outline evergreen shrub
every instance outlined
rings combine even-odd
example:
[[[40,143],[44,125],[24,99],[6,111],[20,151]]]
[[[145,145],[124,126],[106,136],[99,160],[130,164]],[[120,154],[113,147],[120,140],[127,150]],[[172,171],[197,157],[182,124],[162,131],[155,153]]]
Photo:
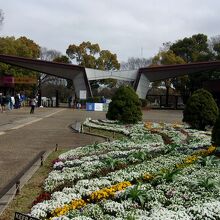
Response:
[[[202,89],[198,89],[200,90],[195,91],[192,95],[188,100],[186,104],[185,108],[183,112],[183,122],[187,123],[193,128],[201,130],[205,130],[205,127],[214,125],[218,116],[218,108],[216,103],[212,96],[212,94],[206,90]]]
[[[220,147],[220,113],[219,115],[212,130],[212,142],[214,146],[216,146]]]
[[[87,98],[87,100],[86,101],[90,103],[99,103],[100,101],[100,97],[99,96],[96,96],[92,97]]]
[[[139,100],[138,96],[133,89],[129,86],[121,86],[116,92],[112,98],[112,100],[110,104],[109,103],[109,108],[106,117],[111,120],[118,120],[123,123],[126,124],[126,123],[131,124],[137,123],[138,121],[142,120],[141,103]]]

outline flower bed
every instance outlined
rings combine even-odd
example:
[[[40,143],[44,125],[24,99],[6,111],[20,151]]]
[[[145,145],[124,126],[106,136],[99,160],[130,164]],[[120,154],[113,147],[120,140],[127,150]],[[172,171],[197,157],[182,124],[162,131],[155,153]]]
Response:
[[[210,139],[210,133],[189,129],[183,125],[158,123],[153,123],[139,124],[132,126],[126,126],[110,121],[101,121],[88,119],[85,123],[88,126],[125,133],[129,138],[123,140],[90,145],[83,147],[77,148],[60,155],[53,165],[53,170],[45,181],[44,186],[44,192],[50,195],[44,202],[40,199],[35,201],[35,205],[32,207],[30,215],[42,219],[61,220],[76,219],[98,219],[108,220],[117,219],[117,220],[126,219],[219,219],[220,213],[219,187],[220,177],[220,171],[218,167],[219,161],[213,154],[215,147],[211,146]]]

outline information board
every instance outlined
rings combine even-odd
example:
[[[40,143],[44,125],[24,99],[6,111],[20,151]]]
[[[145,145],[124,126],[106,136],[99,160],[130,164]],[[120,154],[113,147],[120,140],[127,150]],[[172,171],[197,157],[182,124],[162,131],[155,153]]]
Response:
[[[14,220],[40,220],[40,219],[29,216],[18,212],[15,212]]]
[[[87,91],[85,90],[80,90],[79,97],[81,100],[86,100],[87,96]]]
[[[94,110],[97,111],[103,111],[103,103],[94,103]]]

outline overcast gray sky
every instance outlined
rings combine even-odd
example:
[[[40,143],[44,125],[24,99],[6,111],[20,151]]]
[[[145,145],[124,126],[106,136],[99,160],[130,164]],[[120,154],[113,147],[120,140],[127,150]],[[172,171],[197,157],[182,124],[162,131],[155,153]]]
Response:
[[[0,7],[4,12],[5,18],[3,26],[1,27],[0,36],[14,36],[16,37],[25,36],[33,40],[41,46],[50,49],[55,49],[65,54],[66,50],[70,44],[78,44],[84,41],[90,41],[93,43],[98,43],[102,49],[107,49],[117,54],[120,61],[125,61],[130,57],[143,57],[148,58],[154,56],[159,50],[163,43],[169,41],[173,42],[184,37],[188,37],[194,34],[203,33],[210,37],[215,36],[220,34],[219,24],[220,24],[220,0],[111,0],[0,0]]]

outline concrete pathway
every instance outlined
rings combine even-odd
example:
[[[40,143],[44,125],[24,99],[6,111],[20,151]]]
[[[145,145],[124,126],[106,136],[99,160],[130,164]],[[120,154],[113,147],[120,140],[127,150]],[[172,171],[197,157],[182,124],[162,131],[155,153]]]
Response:
[[[181,110],[144,110],[143,113],[143,121],[161,122],[172,123],[181,123],[182,121],[183,115],[183,111]]]
[[[76,133],[68,126],[78,121],[83,121],[88,116],[92,117],[105,118],[105,115],[87,113],[86,111],[80,111],[69,109],[45,109],[36,109],[35,114],[31,115],[29,113],[29,108],[24,108],[22,109],[14,110],[10,112],[0,114],[0,180],[0,190],[5,186],[41,151],[54,150],[57,143],[59,147],[66,148],[72,148],[92,143],[96,141],[103,141],[103,139],[87,135]]]

